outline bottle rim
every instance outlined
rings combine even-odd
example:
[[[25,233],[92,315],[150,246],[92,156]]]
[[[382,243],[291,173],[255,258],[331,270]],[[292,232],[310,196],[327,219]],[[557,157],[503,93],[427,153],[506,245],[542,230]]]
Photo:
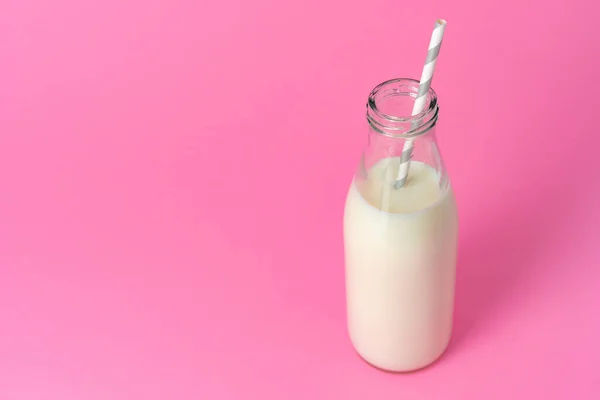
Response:
[[[439,112],[437,96],[434,90],[430,87],[426,95],[425,104],[422,111],[415,115],[391,115],[386,113],[381,110],[380,103],[393,96],[410,96],[414,101],[417,97],[419,86],[419,81],[411,78],[395,78],[381,83],[374,88],[369,95],[367,103],[367,119],[371,127],[378,133],[389,137],[410,139],[424,134],[436,125]]]

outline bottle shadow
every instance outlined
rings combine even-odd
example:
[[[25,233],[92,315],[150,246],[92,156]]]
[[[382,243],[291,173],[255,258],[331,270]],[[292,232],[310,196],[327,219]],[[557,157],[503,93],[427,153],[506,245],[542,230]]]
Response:
[[[477,225],[466,231],[460,241],[457,265],[456,297],[453,335],[449,348],[449,353],[459,348],[478,336],[498,315],[519,307],[527,296],[531,288],[531,279],[554,271],[540,270],[545,267],[535,259],[543,252],[547,252],[559,233],[568,214],[567,210],[558,211],[560,200],[552,201],[544,198],[545,187],[535,187],[533,196],[522,196],[520,190],[514,190],[513,201],[504,201],[482,214],[489,217],[481,221]],[[492,198],[503,198],[492,194]]]

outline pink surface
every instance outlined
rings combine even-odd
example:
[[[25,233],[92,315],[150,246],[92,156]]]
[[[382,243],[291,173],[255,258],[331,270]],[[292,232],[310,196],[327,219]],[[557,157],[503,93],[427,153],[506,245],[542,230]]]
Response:
[[[600,5],[593,1],[360,1],[150,1],[2,0],[0,14],[0,399],[17,399],[599,399],[600,210],[599,140],[597,116],[600,43],[594,34]],[[434,20],[441,17],[449,21],[434,84],[441,102],[440,142],[459,200],[461,222],[455,335],[447,354],[432,367],[410,375],[386,374],[367,365],[356,356],[346,336],[341,221],[346,190],[366,139],[365,104],[369,90],[381,81],[398,76],[418,77]]]

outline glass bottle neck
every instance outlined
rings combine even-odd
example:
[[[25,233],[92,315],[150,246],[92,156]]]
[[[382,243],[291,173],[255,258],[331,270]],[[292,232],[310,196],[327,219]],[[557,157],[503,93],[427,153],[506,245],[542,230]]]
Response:
[[[401,78],[387,81],[377,86],[370,94],[367,104],[367,118],[369,125],[369,134],[368,145],[363,154],[360,168],[357,175],[357,181],[367,180],[370,173],[375,173],[385,165],[385,170],[394,176],[392,182],[397,188],[401,188],[410,178],[410,169],[414,166],[418,168],[413,173],[421,169],[435,172],[441,189],[447,185],[447,176],[441,156],[435,138],[436,125],[438,118],[439,109],[436,95],[431,87],[427,93],[419,94],[419,81]]]
[[[373,89],[369,96],[367,104],[367,119],[374,132],[387,137],[402,139],[413,139],[426,133],[434,127],[437,122],[439,109],[435,92],[430,88],[427,93],[419,93],[419,81],[406,78],[399,78],[384,82]]]

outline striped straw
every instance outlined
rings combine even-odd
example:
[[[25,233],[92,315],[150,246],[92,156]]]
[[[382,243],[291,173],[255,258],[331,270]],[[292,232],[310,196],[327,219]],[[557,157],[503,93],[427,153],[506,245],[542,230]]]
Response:
[[[442,19],[437,19],[430,41],[428,53],[422,73],[418,90],[417,96],[414,103],[412,114],[413,116],[422,112],[426,102],[428,92],[430,88],[438,55],[441,47],[446,21]],[[408,139],[404,145],[400,160],[399,170],[397,179],[394,185],[395,189],[401,189],[407,181],[414,140]]]

